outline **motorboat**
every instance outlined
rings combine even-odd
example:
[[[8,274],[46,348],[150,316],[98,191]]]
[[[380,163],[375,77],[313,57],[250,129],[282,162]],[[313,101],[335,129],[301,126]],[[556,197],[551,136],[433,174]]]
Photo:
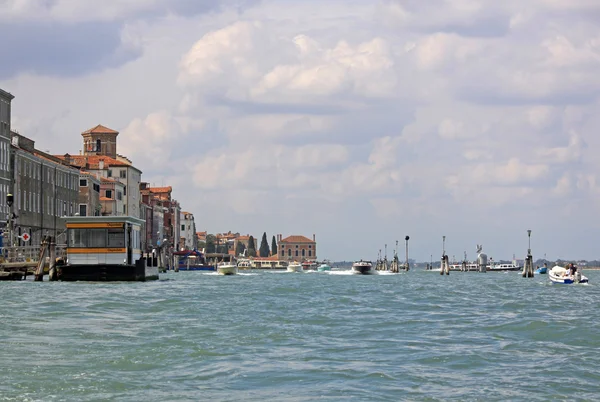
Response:
[[[326,263],[322,263],[317,267],[317,271],[321,272],[326,271],[331,271],[331,266]]]
[[[303,272],[303,268],[301,264],[297,262],[293,261],[295,262],[290,262],[287,267],[287,272]]]
[[[487,267],[487,271],[494,272],[516,271],[520,271],[524,268],[515,262],[517,261],[513,261],[510,263],[497,263],[491,264]]]
[[[557,265],[550,270],[548,274],[549,278],[553,284],[567,284],[588,283],[588,278],[581,274],[581,272],[575,267],[574,273],[570,271],[572,270]]]
[[[238,259],[237,264],[238,269],[246,270],[253,269],[254,267],[251,260],[247,259]]]
[[[352,272],[358,274],[372,274],[373,272],[372,261],[367,261],[361,260],[353,263],[352,268]]]
[[[545,263],[544,266],[540,267],[536,267],[538,268],[533,272],[536,274],[547,274],[547,267]]]
[[[238,270],[237,264],[234,262],[221,262],[217,264],[217,273],[220,275],[233,275],[237,274]]]

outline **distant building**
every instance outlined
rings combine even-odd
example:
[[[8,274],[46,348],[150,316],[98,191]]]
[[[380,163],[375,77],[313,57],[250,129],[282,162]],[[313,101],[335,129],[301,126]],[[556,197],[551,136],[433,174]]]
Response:
[[[181,209],[179,203],[171,197],[172,187],[152,187],[147,183],[140,183],[140,189],[141,199],[147,208],[151,209],[152,213],[147,212],[146,218],[147,226],[152,226],[152,230],[146,230],[147,241],[148,245],[155,246],[162,243],[165,239],[172,245],[176,247],[179,245],[181,235],[180,220],[180,215]]]
[[[11,191],[14,196],[13,212],[16,216],[15,225],[15,234],[19,236],[27,232],[31,237],[29,244],[40,244],[42,235],[50,234],[57,237],[57,242],[65,242],[65,237],[60,238],[64,233],[64,223],[61,217],[66,216],[73,216],[79,204],[79,183],[80,173],[79,169],[71,167],[61,159],[35,149],[35,141],[12,131],[11,154],[11,170],[13,174]],[[20,239],[19,244],[23,243]]]
[[[6,223],[6,219],[9,209],[6,203],[6,197],[10,190],[11,186],[10,157],[11,131],[11,101],[15,98],[12,94],[0,89],[0,227],[5,227]]]
[[[94,175],[84,171],[80,171],[79,180],[79,192],[77,213],[81,216],[99,216],[101,212],[102,206],[100,202],[100,179]]]
[[[313,260],[317,260],[316,239],[314,233],[312,240],[304,236],[298,235],[294,235],[283,238],[281,234],[277,235],[278,249],[278,253],[281,260],[289,260],[287,261],[302,259]]]
[[[198,241],[196,235],[196,227],[194,217],[194,215],[188,212],[180,212],[180,219],[181,227],[180,232],[181,234],[179,248],[189,250],[194,250],[198,248]]]
[[[125,216],[125,199],[124,195],[126,191],[126,187],[125,184],[113,178],[101,177],[100,192],[100,215],[105,216]]]
[[[120,211],[113,211],[110,215],[126,215],[143,218],[140,208],[141,196],[140,197],[141,170],[135,167],[128,158],[117,153],[117,137],[119,132],[101,125],[98,125],[81,133],[83,140],[83,153],[79,155],[69,155],[59,156],[67,161],[72,165],[106,178],[111,178],[124,184],[122,196]]]

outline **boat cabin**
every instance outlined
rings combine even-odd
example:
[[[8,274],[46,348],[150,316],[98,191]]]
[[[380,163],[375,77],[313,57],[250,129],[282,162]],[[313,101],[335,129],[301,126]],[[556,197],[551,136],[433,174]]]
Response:
[[[64,218],[67,230],[67,263],[75,265],[96,265],[100,264],[119,265],[133,265],[142,257],[141,244],[141,230],[144,220],[129,216],[92,216],[88,217],[74,216]]]

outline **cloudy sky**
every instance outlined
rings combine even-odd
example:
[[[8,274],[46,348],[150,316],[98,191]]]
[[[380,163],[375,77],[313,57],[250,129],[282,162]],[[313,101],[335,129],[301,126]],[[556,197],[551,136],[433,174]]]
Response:
[[[199,230],[273,234],[317,236],[319,257],[334,260],[372,258],[388,243],[389,255],[396,241],[410,235],[410,254],[418,260],[440,259],[444,234],[448,255],[475,257],[477,243],[494,259],[522,258],[527,251],[527,229],[531,229],[533,257],[598,259],[600,233],[600,2],[596,0],[236,0],[0,0],[0,88],[13,93],[13,128],[35,140],[38,148],[56,154],[80,152],[81,132],[100,123],[120,131],[118,149],[143,171],[143,179],[155,185],[171,185],[184,210],[194,213]]]

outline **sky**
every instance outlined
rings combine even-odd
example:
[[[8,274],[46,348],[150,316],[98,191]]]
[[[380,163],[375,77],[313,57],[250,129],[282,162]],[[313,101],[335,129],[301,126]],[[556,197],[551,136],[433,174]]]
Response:
[[[600,112],[600,2],[596,0],[245,0],[0,0],[0,87],[14,95],[12,127],[36,142],[36,148],[55,154],[80,153],[83,131],[100,124],[119,131],[117,153],[128,156],[143,173],[142,180],[157,186],[170,185],[183,209],[194,214],[198,230],[261,235],[316,235],[318,258],[334,260],[375,259],[386,243],[389,257],[399,240],[399,254],[404,257],[405,235],[409,235],[409,257],[420,261],[439,260],[444,242],[448,256],[475,258],[477,243],[494,260],[525,257],[530,229],[533,259],[600,259]]]

